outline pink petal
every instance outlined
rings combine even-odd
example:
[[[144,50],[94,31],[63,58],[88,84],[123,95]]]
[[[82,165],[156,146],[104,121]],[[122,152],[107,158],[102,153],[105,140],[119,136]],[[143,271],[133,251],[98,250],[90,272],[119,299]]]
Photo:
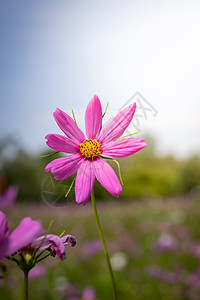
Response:
[[[85,121],[86,133],[87,137],[93,139],[98,138],[98,136],[102,128],[102,109],[100,101],[98,97],[99,96],[94,95],[94,96],[90,101],[87,107],[85,114]]]
[[[51,245],[52,243],[47,239],[44,240],[44,237],[46,236],[43,235],[39,237],[34,240],[31,244],[32,246],[36,248],[40,246],[39,250],[42,251],[48,249]]]
[[[22,220],[18,227],[10,234],[9,241],[9,248],[7,254],[8,255],[13,254],[28,245],[32,243],[38,236],[40,234],[44,231],[43,230],[41,223],[38,221],[34,221],[29,217],[27,217],[23,219]]]
[[[99,142],[103,144],[103,143],[107,143],[116,139],[120,137],[129,125],[132,119],[135,112],[136,107],[136,103],[134,103],[118,113],[114,119],[108,123],[102,131],[98,139]]]
[[[10,233],[8,228],[7,223],[6,215],[2,212],[0,210],[0,237],[1,237],[5,236],[3,237],[9,236]]]
[[[5,257],[7,256],[9,240],[9,235],[10,233],[7,225],[7,221],[6,217],[4,213],[0,211],[0,260]]]
[[[55,235],[51,234],[47,235],[45,240],[43,242],[44,237],[45,236],[42,236],[33,241],[32,245],[38,247],[41,243],[43,240],[42,246],[41,244],[40,251],[42,251],[51,247],[55,250],[55,245],[57,245],[57,247],[61,250],[56,250],[61,252],[58,253],[63,253],[64,255],[64,246],[68,245],[69,241],[70,242],[72,247],[74,247],[76,244],[76,240],[74,236],[70,235],[69,234],[62,237],[61,238]]]
[[[122,187],[117,176],[116,175],[114,171],[108,163],[101,158],[99,156],[93,163],[94,168],[94,172],[97,179],[106,190],[114,196],[117,197],[121,194],[122,190]]]
[[[65,257],[65,249],[64,244],[61,238],[56,235],[52,234],[48,234],[45,240],[41,246],[40,249],[42,251],[51,247],[53,249],[54,249],[58,256],[58,260],[59,259],[63,260]],[[39,246],[41,242],[44,238],[44,236],[42,236],[40,237],[34,241],[33,245],[38,246]]]
[[[85,205],[87,201],[90,197],[92,189],[94,184],[95,178],[93,168],[92,166],[94,161],[86,160],[81,164],[81,165],[79,169],[78,170],[75,184],[75,188],[76,202],[80,204],[80,203],[84,203],[82,204]]]
[[[61,135],[57,134],[48,134],[45,138],[47,139],[46,144],[51,148],[57,151],[68,153],[75,153],[79,151],[80,147],[80,145],[76,142],[73,140]]]
[[[67,234],[69,235],[66,235],[62,237],[61,238],[62,241],[64,245],[68,245],[69,241],[70,242],[72,247],[74,247],[76,244],[76,240],[74,236]]]
[[[144,139],[136,138],[125,138],[105,144],[101,147],[101,151],[102,155],[110,157],[118,157],[116,158],[125,157],[131,155],[137,152],[147,146]]]
[[[11,186],[9,186],[6,190],[3,195],[0,195],[0,209],[4,209],[12,205],[13,203],[16,199],[18,193],[18,189],[17,186],[13,185]]]
[[[95,292],[92,286],[86,286],[83,291],[82,296],[82,298],[80,299],[95,300],[96,298]]]
[[[30,270],[29,275],[29,279],[32,280],[40,278],[45,276],[47,272],[45,267],[40,265],[36,265],[33,269]]]
[[[57,180],[61,180],[67,178],[77,171],[82,160],[83,161],[84,159],[80,152],[76,154],[72,155],[66,157],[60,158],[54,160],[46,166],[45,171],[47,172],[51,171],[54,175],[54,178]]]
[[[77,145],[84,141],[85,140],[85,136],[81,130],[78,127],[72,118],[64,112],[58,108],[57,108],[53,115],[55,119],[55,120],[60,128],[66,135],[77,143]]]

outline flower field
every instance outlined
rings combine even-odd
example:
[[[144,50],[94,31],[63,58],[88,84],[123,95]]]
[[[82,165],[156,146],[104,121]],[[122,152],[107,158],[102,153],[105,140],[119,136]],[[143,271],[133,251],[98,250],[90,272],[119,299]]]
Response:
[[[199,225],[200,213],[199,207],[200,202],[196,197],[162,199],[109,201],[97,202],[98,209],[109,251],[116,281],[119,299],[157,299],[168,300],[175,299],[179,300],[194,299],[198,300],[200,296],[200,270],[199,266],[200,250],[200,229]],[[17,204],[11,209],[7,211],[8,224],[10,229],[15,228],[24,216],[29,216],[36,220],[42,220],[42,225],[47,228],[51,220],[55,220],[50,232],[58,235],[64,230],[76,237],[77,243],[75,247],[66,246],[66,260],[62,262],[55,258],[49,257],[34,268],[30,274],[30,299],[67,300],[79,299],[83,300],[112,299],[112,293],[109,275],[107,269],[93,214],[91,203],[89,201],[85,207],[72,203],[66,206],[58,208],[40,203],[27,205]],[[23,274],[13,263],[3,259],[1,263],[0,294],[2,299],[22,300],[23,296]]]

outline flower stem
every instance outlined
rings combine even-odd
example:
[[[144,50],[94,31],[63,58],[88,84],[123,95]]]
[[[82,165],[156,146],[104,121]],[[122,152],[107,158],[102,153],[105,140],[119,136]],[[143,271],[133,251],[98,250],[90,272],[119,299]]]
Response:
[[[41,258],[39,259],[37,259],[37,263],[43,260],[52,254],[52,252],[49,253]],[[38,258],[40,255],[37,256],[37,257]],[[43,254],[42,252],[41,254]]]
[[[25,297],[24,295],[25,298],[23,299],[28,300],[29,299],[28,296],[29,298],[28,293],[28,275],[29,271],[24,271],[24,289],[25,295],[24,293]]]
[[[97,210],[96,203],[95,199],[94,190],[92,190],[91,197],[94,213],[97,226],[100,238],[103,246],[104,254],[106,259],[107,265],[109,272],[112,284],[113,292],[113,299],[116,300],[117,300],[117,293],[116,286],[112,269],[109,256],[107,249],[105,240],[103,234],[99,218]]]

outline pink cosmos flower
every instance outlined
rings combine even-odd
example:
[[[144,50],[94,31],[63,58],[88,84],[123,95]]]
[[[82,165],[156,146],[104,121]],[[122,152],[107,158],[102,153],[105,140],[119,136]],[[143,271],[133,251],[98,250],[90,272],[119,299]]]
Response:
[[[147,146],[144,139],[138,138],[125,138],[119,139],[129,125],[135,112],[136,107],[136,103],[129,106],[118,113],[114,119],[107,124],[102,131],[102,109],[100,101],[98,97],[94,95],[87,107],[85,114],[85,125],[87,138],[71,117],[61,110],[57,108],[53,115],[55,120],[60,128],[66,136],[55,134],[49,134],[45,137],[47,140],[46,144],[54,150],[70,154],[68,157],[59,158],[54,160],[46,166],[45,171],[53,173],[56,180],[62,180],[70,176],[77,171],[75,187],[76,202],[85,204],[89,198],[96,178],[107,191],[117,198],[122,191],[122,187],[114,171],[108,163],[102,157],[120,158],[131,155]]]
[[[52,234],[47,234],[44,241],[44,236],[38,237],[44,231],[40,222],[38,221],[34,221],[29,217],[24,218],[16,229],[11,233],[8,228],[7,223],[6,216],[0,210],[0,259],[8,256],[13,255],[19,252],[32,255],[34,253],[38,246],[40,246],[39,251],[49,250],[54,257],[57,254],[58,259],[64,260],[65,256],[65,246],[70,242],[72,246],[75,246],[76,242],[75,238],[70,235],[66,235],[60,238],[56,235]],[[41,246],[42,240],[43,242]]]
[[[24,218],[16,229],[11,233],[10,232],[7,225],[7,221],[6,217],[4,213],[0,211],[0,259],[1,259],[7,256],[14,254],[23,248],[32,243],[38,236],[40,234],[44,231],[43,230],[41,223],[38,221],[34,221],[29,217]]]
[[[12,185],[10,186],[4,190],[3,194],[0,194],[0,209],[2,210],[12,205],[15,200],[16,200],[18,192],[18,187],[14,185]]]
[[[53,249],[53,251],[51,255],[54,256],[57,254],[58,259],[64,260],[65,258],[65,246],[69,244],[67,243],[70,242],[72,247],[73,247],[76,245],[76,241],[74,236],[70,235],[66,235],[62,237],[61,238],[56,235],[52,234],[48,234],[45,239],[45,240],[40,248],[40,251],[46,250],[50,249],[49,250]],[[42,236],[38,238],[31,244],[34,246],[39,246],[42,241],[44,238],[44,236]]]

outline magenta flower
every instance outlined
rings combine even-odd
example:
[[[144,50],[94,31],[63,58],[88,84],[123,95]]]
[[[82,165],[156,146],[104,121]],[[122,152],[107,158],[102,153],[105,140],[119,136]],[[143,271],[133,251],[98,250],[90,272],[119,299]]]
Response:
[[[4,213],[0,211],[0,259],[7,256],[14,254],[30,244],[43,232],[42,224],[38,221],[34,221],[29,217],[24,218],[19,225],[14,231],[10,233],[10,232],[7,225],[7,221],[6,217]]]
[[[75,187],[76,202],[85,204],[89,198],[96,178],[107,191],[117,198],[122,191],[122,187],[114,171],[108,163],[102,157],[119,158],[129,156],[147,146],[144,139],[138,138],[125,138],[119,139],[129,125],[133,117],[136,107],[136,103],[129,106],[117,114],[117,116],[102,129],[102,109],[100,101],[98,97],[94,95],[87,107],[85,115],[86,138],[84,134],[71,117],[61,110],[57,108],[53,115],[60,129],[64,132],[66,136],[55,134],[49,134],[45,137],[47,140],[47,145],[53,149],[70,155],[66,157],[60,158],[54,160],[46,166],[45,171],[53,173],[56,180],[62,180],[70,176],[77,171]]]
[[[61,237],[51,234],[47,234],[43,236],[37,237],[44,231],[40,222],[38,221],[34,221],[29,217],[24,218],[16,229],[11,233],[8,228],[6,216],[0,210],[0,260],[6,257],[7,258],[17,263],[18,266],[24,273],[25,300],[26,298],[28,300],[28,282],[29,272],[32,277],[39,276],[43,273],[41,269],[37,269],[31,274],[30,272],[35,266],[39,262],[45,259],[49,256],[56,256],[62,260],[65,258],[65,246],[69,241],[73,247],[76,243],[74,236],[68,235]]]
[[[62,237],[61,238],[56,235],[52,234],[48,234],[45,239],[41,247],[40,246],[40,251],[48,250],[48,248],[51,252],[51,248],[53,250],[51,254],[53,256],[55,256],[57,254],[58,259],[64,260],[65,258],[65,246],[69,244],[70,241],[72,247],[74,247],[76,244],[75,236],[74,238],[72,235],[66,235]],[[44,236],[42,236],[40,237],[34,241],[32,245],[37,246],[39,246],[42,241],[44,238]]]
[[[48,234],[45,236],[37,237],[44,231],[40,222],[38,221],[34,221],[28,217],[24,218],[16,229],[11,233],[8,228],[7,223],[6,216],[0,211],[0,259],[13,255],[19,252],[22,253],[30,259],[38,247],[40,252],[48,250],[51,255],[54,256],[57,254],[58,259],[64,260],[65,256],[65,246],[70,242],[72,246],[75,246],[76,242],[75,238],[70,235],[66,235],[62,237],[52,234]],[[34,261],[34,264],[38,261]]]
[[[7,188],[6,188],[2,194],[0,194],[0,210],[2,210],[12,205],[15,200],[16,200],[18,192],[18,190],[17,186],[13,185],[12,185]]]

